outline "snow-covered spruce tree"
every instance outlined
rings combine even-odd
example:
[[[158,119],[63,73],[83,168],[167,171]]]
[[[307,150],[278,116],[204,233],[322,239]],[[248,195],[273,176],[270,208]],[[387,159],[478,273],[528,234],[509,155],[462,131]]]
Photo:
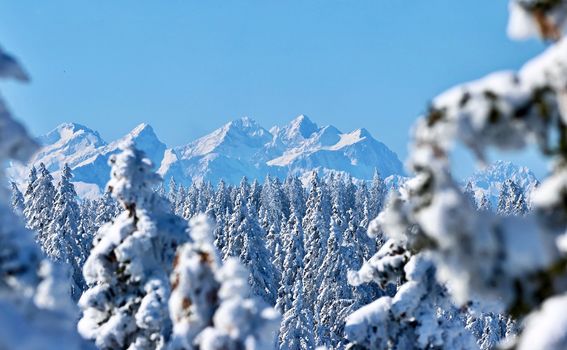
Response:
[[[174,178],[172,176],[169,181],[168,188],[168,193],[167,197],[171,207],[171,212],[175,212],[176,206],[178,201],[177,199],[177,195],[178,187],[176,182]]]
[[[464,189],[464,193],[467,198],[472,206],[477,207],[476,198],[475,192],[471,181],[467,181],[467,182]]]
[[[173,204],[174,209],[173,213],[177,215],[182,216],[184,211],[184,205],[187,194],[186,193],[186,188],[182,185],[180,185],[175,196],[175,200],[176,200]],[[196,208],[194,215],[198,212],[198,208]]]
[[[289,206],[286,205],[285,196],[279,180],[267,176],[263,185],[260,198],[260,222],[266,234],[266,244],[276,271],[276,280],[281,279],[281,265],[283,261],[282,252],[282,235],[280,234],[282,230],[281,223],[285,223],[287,215],[289,217]]]
[[[199,349],[206,350],[244,349],[249,350],[273,349],[276,344],[276,337],[280,322],[280,315],[263,301],[256,297],[252,297],[247,281],[249,278],[246,269],[239,263],[238,259],[230,258],[225,263],[217,275],[217,280],[222,284],[218,294],[220,304],[213,317],[213,324],[204,330],[199,337]]]
[[[284,186],[284,192],[288,200],[290,208],[290,213],[294,212],[299,219],[302,220],[305,214],[306,208],[306,198],[304,190],[300,180],[295,176],[290,175],[286,178]]]
[[[317,173],[313,172],[311,176],[311,187],[306,206],[307,210],[303,219],[302,227],[304,231],[305,249],[303,279],[304,295],[304,305],[315,315],[314,307],[318,296],[318,291],[322,277],[319,273],[319,269],[325,256],[328,237],[328,230],[326,222],[324,218],[323,197],[323,191]]]
[[[276,332],[279,325],[279,315],[271,308],[259,299],[251,298],[248,283],[248,273],[235,258],[229,258],[224,267],[212,240],[212,224],[205,215],[197,215],[190,221],[190,231],[191,241],[179,248],[175,261],[175,266],[172,276],[172,291],[169,303],[170,314],[174,325],[172,340],[168,348],[172,350],[184,350],[197,349],[208,350],[241,349],[260,350],[274,348]]]
[[[23,215],[24,207],[24,197],[22,193],[15,182],[11,182],[11,204],[12,208],[17,215]]]
[[[285,313],[280,327],[279,342],[279,350],[312,350],[316,348],[313,333],[314,327],[313,316],[308,307],[304,306],[304,293],[303,282],[301,278],[296,278],[293,284],[292,292],[293,301],[290,308]],[[301,275],[304,271],[300,268],[297,273]]]
[[[203,330],[211,324],[214,313],[219,305],[218,293],[220,285],[216,277],[222,263],[212,240],[212,224],[206,216],[198,215],[190,220],[190,232],[191,242],[185,244],[178,249],[174,264],[174,270],[171,276],[172,291],[169,301],[169,310],[171,319],[173,323],[173,335],[169,346],[169,350],[186,349],[198,349],[197,337]]]
[[[285,314],[292,306],[294,290],[294,285],[297,280],[302,278],[304,250],[304,235],[300,220],[293,213],[283,231],[284,235],[282,239],[284,243],[283,250],[284,261],[283,259],[281,280],[279,286],[276,308],[280,313]]]
[[[21,225],[21,221],[13,212],[8,201],[8,190],[2,187],[0,201],[0,310],[0,349],[79,349],[80,339],[74,329],[74,310],[68,294],[65,281],[61,277],[60,269],[45,260],[39,248],[34,241],[33,233],[27,230]],[[14,120],[2,99],[0,99],[0,163],[5,165],[8,161],[27,162],[38,147],[21,124]],[[27,81],[27,76],[16,60],[0,49],[0,78]],[[4,183],[5,179],[3,166],[0,170],[0,182]]]
[[[247,216],[240,227],[240,234],[243,239],[243,246],[239,256],[241,261],[247,268],[250,272],[250,282],[252,293],[261,298],[270,305],[275,305],[277,297],[278,280],[276,271],[271,260],[270,254],[266,246],[266,234],[259,224],[256,215],[256,211],[252,199],[247,202]]]
[[[107,186],[112,195],[125,210],[113,221],[102,226],[97,235],[95,245],[84,266],[84,275],[88,288],[78,302],[84,313],[78,325],[79,332],[86,338],[93,340],[98,347],[104,349],[126,348],[133,349],[159,349],[165,347],[171,333],[171,325],[167,304],[170,292],[169,279],[176,248],[187,239],[186,222],[177,216],[171,214],[167,205],[153,190],[161,178],[152,171],[151,161],[131,144],[123,146],[123,152],[110,157],[111,178]]]
[[[226,260],[229,256],[238,257],[243,249],[243,226],[248,223],[247,218],[248,215],[246,203],[246,198],[239,193],[238,192],[235,202],[232,214],[228,222],[226,242],[226,246],[222,253],[223,260]],[[246,229],[245,225],[244,229]]]
[[[353,210],[348,210],[348,221],[347,228],[343,234],[342,245],[344,247],[345,261],[348,270],[357,270],[361,268],[364,262],[375,254],[377,246],[375,238],[370,238],[367,234],[366,229],[357,222],[357,216]],[[364,284],[353,287],[353,297],[356,303],[360,305],[365,305],[384,293],[378,286],[371,284]]]
[[[37,180],[37,171],[36,167],[32,165],[30,169],[26,186],[26,189],[24,193],[24,209],[23,213],[27,223],[29,212],[25,209],[31,206],[34,201],[34,189],[35,183]]]
[[[33,183],[32,194],[29,201],[26,202],[24,214],[26,218],[28,228],[37,232],[37,240],[45,252],[46,246],[45,247],[49,227],[52,218],[55,192],[55,189],[53,183],[53,178],[43,163],[40,163],[39,168],[39,175]]]
[[[71,272],[71,291],[74,300],[78,300],[86,286],[82,274],[81,267],[83,263],[81,260],[82,256],[79,233],[80,210],[77,201],[77,195],[75,191],[74,186],[71,182],[72,175],[71,170],[67,164],[65,164],[56,192],[54,202],[53,215],[45,236],[44,249],[47,256],[54,261],[62,263],[68,266]]]
[[[183,204],[183,218],[189,219],[198,213],[198,188],[194,182],[188,189],[184,199],[182,200]]]
[[[563,36],[567,26],[567,4],[563,1],[535,0],[512,0],[509,33],[516,38],[538,36],[556,41],[542,54],[526,64],[517,72],[501,72],[492,74],[480,80],[454,88],[434,99],[428,113],[416,122],[408,164],[415,177],[409,183],[405,202],[395,197],[382,215],[383,228],[399,249],[412,252],[417,257],[431,256],[435,263],[436,279],[446,285],[456,303],[463,304],[474,298],[485,304],[498,302],[511,314],[523,321],[524,329],[516,340],[517,349],[561,349],[567,347],[567,290],[563,281],[567,275],[567,239],[565,235],[567,224],[567,78],[567,41]],[[535,142],[544,156],[551,157],[552,165],[550,174],[532,194],[532,211],[524,216],[502,216],[486,211],[478,211],[470,205],[451,174],[450,156],[458,140],[483,161],[488,150],[520,150]],[[350,341],[359,342],[381,320],[387,307],[385,298],[376,302],[354,314],[351,323],[360,333],[348,333]]]
[[[111,192],[107,190],[102,196],[95,201],[95,208],[94,210],[95,214],[94,223],[94,227],[96,231],[105,224],[112,221],[119,213],[120,209],[116,200],[112,196]]]
[[[504,215],[523,215],[527,213],[528,209],[526,201],[524,191],[512,180],[507,178],[502,185],[502,188],[498,200],[498,205],[497,210],[499,214]]]
[[[393,241],[389,240],[382,248],[361,270],[358,274],[349,276],[354,284],[364,281],[373,281],[385,287],[387,283],[395,283],[400,279],[404,281],[394,297],[384,296],[352,313],[346,320],[345,331],[346,337],[360,349],[477,349],[475,339],[465,327],[465,321],[460,312],[451,302],[444,287],[438,283],[435,277],[435,268],[429,256],[421,254],[412,257]]]
[[[485,193],[483,191],[480,195],[480,198],[478,202],[477,209],[481,211],[491,211],[492,209],[492,207],[489,199]]]
[[[370,202],[369,209],[369,214],[370,220],[376,217],[382,209],[387,194],[387,190],[383,180],[378,170],[375,169],[369,192],[369,198]]]
[[[319,274],[321,278],[316,299],[315,308],[317,322],[315,336],[317,344],[329,347],[343,346],[343,330],[344,320],[347,315],[353,311],[351,308],[354,302],[351,288],[347,281],[347,273],[348,263],[346,260],[346,248],[342,244],[342,236],[343,230],[341,226],[340,211],[335,203],[333,207],[329,232],[329,236],[323,261],[319,269]]]

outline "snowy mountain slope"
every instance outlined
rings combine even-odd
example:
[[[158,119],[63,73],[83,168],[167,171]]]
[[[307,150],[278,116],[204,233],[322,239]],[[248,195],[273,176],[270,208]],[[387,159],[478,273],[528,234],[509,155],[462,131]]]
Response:
[[[111,143],[104,141],[97,132],[78,124],[62,124],[51,132],[38,138],[43,147],[30,164],[44,162],[56,179],[65,162],[69,164],[73,171],[79,192],[96,195],[102,191],[109,177],[110,168],[107,163],[110,155],[117,152],[121,144],[133,141],[137,147],[145,151],[166,181],[172,177],[179,183],[187,185],[194,181],[210,181],[215,183],[222,179],[230,183],[238,183],[243,176],[262,180],[268,174],[282,178],[291,173],[302,175],[315,169],[324,174],[334,172],[351,175],[358,179],[371,179],[376,168],[385,177],[404,174],[402,164],[395,153],[382,143],[378,141],[364,128],[345,134],[333,126],[320,127],[305,116],[301,115],[285,125],[267,130],[251,119],[246,117],[232,121],[213,132],[183,146],[168,148],[162,143],[149,125],[141,124],[123,137]],[[14,164],[9,170],[10,177],[23,185],[29,169]]]
[[[477,197],[482,191],[489,199],[494,209],[496,206],[501,189],[502,183],[507,179],[513,180],[526,194],[529,199],[531,192],[539,183],[535,175],[526,167],[519,166],[507,161],[496,161],[485,168],[476,172],[470,177],[463,182],[465,184],[470,181]]]

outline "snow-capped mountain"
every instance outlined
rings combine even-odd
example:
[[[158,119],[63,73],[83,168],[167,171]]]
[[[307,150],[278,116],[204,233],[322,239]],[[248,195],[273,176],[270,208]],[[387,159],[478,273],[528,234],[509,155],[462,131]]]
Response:
[[[376,168],[384,177],[403,174],[403,166],[396,154],[385,145],[377,140],[364,128],[345,134],[333,126],[320,127],[302,114],[286,125],[267,130],[251,119],[246,117],[232,121],[211,133],[183,146],[167,148],[148,124],[141,124],[125,136],[111,143],[104,141],[97,132],[78,124],[62,124],[49,133],[38,138],[43,147],[32,160],[31,164],[45,163],[56,179],[65,162],[73,169],[74,180],[83,195],[96,195],[103,189],[109,177],[108,160],[111,154],[118,152],[120,145],[130,141],[147,153],[158,171],[167,182],[172,177],[179,183],[187,185],[194,181],[210,181],[215,183],[222,179],[231,183],[238,183],[243,176],[262,180],[267,174],[283,178],[289,173],[301,175],[315,169],[322,173],[335,172],[349,174],[358,179],[371,179]],[[20,183],[24,183],[29,169],[15,165],[9,168],[10,177]]]
[[[151,126],[144,124],[139,125],[123,137],[111,143],[107,143],[100,137],[99,133],[79,124],[73,123],[66,123],[60,125],[55,129],[47,134],[39,137],[39,141],[43,146],[39,152],[31,159],[30,164],[38,165],[42,161],[57,180],[61,170],[66,162],[73,169],[74,181],[78,194],[84,197],[95,197],[100,194],[109,178],[110,170],[108,163],[110,155],[119,152],[120,146],[125,143],[132,142],[139,148],[145,151],[155,164],[159,164],[167,147],[156,136]],[[12,164],[8,170],[9,177],[18,183],[24,184],[29,169],[18,164]]]
[[[508,161],[496,161],[485,168],[475,172],[472,176],[465,180],[464,184],[471,182],[477,198],[482,191],[490,200],[493,207],[496,206],[503,182],[507,179],[513,180],[526,194],[529,199],[532,190],[539,184],[538,178],[526,167],[519,166]]]
[[[301,175],[306,172],[316,169],[323,173],[331,171],[346,173],[358,179],[370,179],[377,168],[383,176],[403,174],[402,164],[395,153],[382,143],[374,139],[364,128],[348,133],[343,133],[333,126],[319,127],[305,116],[301,115],[283,127],[272,127],[270,132],[251,119],[246,117],[229,123],[209,134],[185,146],[175,148],[167,151],[159,171],[165,179],[172,177],[182,182],[209,180],[215,182],[221,179],[235,184],[244,176],[262,179],[268,174],[283,177],[290,173]]]

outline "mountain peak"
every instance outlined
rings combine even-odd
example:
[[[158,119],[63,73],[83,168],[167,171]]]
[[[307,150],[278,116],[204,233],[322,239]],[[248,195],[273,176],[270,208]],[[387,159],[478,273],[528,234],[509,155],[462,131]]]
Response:
[[[136,137],[142,134],[154,134],[155,136],[155,133],[153,129],[150,125],[145,123],[142,123],[138,125],[128,134]]]
[[[39,142],[44,145],[49,144],[53,144],[57,142],[68,140],[79,135],[92,136],[96,143],[104,143],[99,134],[91,129],[83,125],[76,123],[62,123],[54,129],[48,133],[38,138]]]
[[[319,127],[313,122],[305,115],[301,114],[289,123],[285,130],[287,130],[286,134],[290,139],[298,135],[302,136],[304,138],[309,138],[311,135],[319,130]]]

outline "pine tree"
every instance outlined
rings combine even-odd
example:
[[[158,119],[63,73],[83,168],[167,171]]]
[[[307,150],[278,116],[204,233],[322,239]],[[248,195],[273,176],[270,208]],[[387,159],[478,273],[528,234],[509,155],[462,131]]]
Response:
[[[318,295],[318,289],[321,284],[321,277],[319,274],[319,269],[326,254],[326,248],[328,236],[324,216],[322,198],[323,194],[320,182],[316,172],[313,172],[311,179],[311,187],[307,203],[307,210],[302,224],[305,236],[305,251],[304,262],[303,284],[305,292],[304,295],[304,302],[310,311],[314,313],[314,308]]]
[[[411,257],[392,241],[388,241],[378,254],[381,260],[370,261],[365,269],[360,271],[358,275],[350,277],[357,285],[360,279],[380,283],[394,283],[400,276],[404,282],[394,297],[384,296],[356,311],[347,318],[345,328],[346,337],[354,344],[362,348],[373,349],[393,348],[398,349],[475,349],[476,345],[474,337],[465,327],[465,319],[459,315],[459,310],[452,305],[444,287],[436,281],[434,264],[425,256],[419,255]]]
[[[282,266],[282,272],[280,284],[278,291],[278,299],[276,305],[277,310],[284,314],[291,308],[293,300],[293,290],[295,281],[302,279],[304,248],[304,233],[299,218],[293,213],[285,228],[283,238],[284,242],[283,253],[284,258]]]
[[[97,230],[105,224],[112,221],[115,217],[119,214],[120,210],[116,201],[111,195],[110,191],[105,191],[102,197],[99,198],[95,203],[96,206],[95,211],[95,217],[93,222],[95,231]]]
[[[309,307],[304,304],[304,290],[302,278],[298,278],[294,280],[292,293],[293,297],[292,305],[285,313],[280,327],[279,344],[279,350],[311,350],[315,349],[315,341],[313,335],[314,324],[312,315],[309,311]],[[299,269],[297,273],[301,275],[303,271]]]
[[[171,206],[171,212],[175,212],[176,207],[177,203],[177,195],[178,187],[174,177],[171,177],[169,181],[168,190],[168,195],[167,197]]]
[[[174,208],[173,213],[179,216],[182,216],[184,212],[184,205],[186,198],[187,194],[186,193],[186,189],[183,185],[179,185],[177,192],[175,196],[175,203],[174,201],[173,206]]]
[[[474,189],[471,181],[467,181],[467,185],[466,183],[464,190],[464,193],[466,197],[469,201],[472,207],[475,208],[477,207]]]
[[[477,209],[480,211],[490,212],[492,209],[490,201],[487,196],[483,191],[480,196],[480,198]]]
[[[54,200],[53,216],[45,238],[44,249],[48,257],[55,261],[68,265],[72,274],[71,292],[74,300],[78,300],[85,287],[85,283],[82,275],[81,264],[81,250],[79,244],[79,235],[78,230],[79,226],[80,214],[76,193],[73,185],[70,181],[72,177],[71,169],[65,163]]]
[[[219,306],[218,293],[220,285],[216,278],[222,263],[216,249],[212,243],[212,223],[202,214],[191,219],[190,226],[190,234],[192,241],[183,245],[177,253],[171,278],[172,284],[172,290],[169,305],[170,316],[173,323],[173,333],[171,342],[169,346],[169,350],[184,349],[196,349],[196,338],[203,330],[211,324],[214,313]]]
[[[288,199],[290,208],[290,212],[295,213],[298,218],[302,220],[305,214],[306,210],[306,200],[304,190],[300,180],[295,176],[288,176],[285,181],[284,190]]]
[[[280,322],[280,317],[277,312],[267,305],[261,300],[250,296],[250,292],[247,285],[248,273],[240,264],[237,259],[231,258],[225,262],[217,277],[221,283],[221,287],[218,293],[220,304],[213,317],[212,325],[204,330],[199,337],[199,348],[210,350],[239,349],[261,350],[275,348],[275,338]]]
[[[379,213],[382,209],[386,196],[387,190],[385,186],[384,182],[378,170],[376,168],[371,183],[369,196],[370,202],[369,214],[370,220],[374,219]]]
[[[84,276],[89,288],[81,297],[79,304],[83,311],[83,315],[78,325],[79,332],[87,339],[92,339],[99,348],[121,348],[154,349],[164,348],[171,332],[171,323],[169,317],[167,304],[169,297],[169,277],[176,248],[186,240],[186,221],[170,213],[167,206],[153,190],[160,180],[159,176],[152,172],[152,163],[142,152],[135,149],[133,144],[125,145],[122,153],[110,157],[111,177],[107,189],[125,210],[113,222],[103,225],[98,234],[98,240],[84,266]]]
[[[344,319],[352,310],[350,308],[354,303],[351,289],[347,281],[347,269],[346,252],[341,240],[342,232],[340,214],[340,210],[334,204],[330,227],[330,233],[324,258],[319,270],[319,274],[321,277],[319,284],[315,308],[317,322],[316,327],[316,340],[318,345],[331,346],[335,346],[340,344],[342,338]]]
[[[17,215],[23,215],[24,207],[24,199],[23,195],[15,182],[11,182],[11,202],[12,208]]]
[[[526,214],[528,210],[524,192],[513,180],[507,179],[503,184],[501,190],[498,200],[498,213],[502,215],[511,215],[522,216]]]
[[[26,204],[25,213],[29,229],[37,231],[37,239],[44,251],[46,251],[46,246],[48,231],[52,218],[54,201],[55,189],[53,185],[53,178],[43,163],[41,163],[39,167],[39,176],[34,183],[32,201]]]
[[[372,257],[376,252],[376,241],[368,236],[365,229],[361,225],[357,223],[356,215],[353,210],[348,210],[348,221],[347,228],[344,233],[342,246],[344,247],[345,259],[348,270],[358,270],[362,267],[364,262]],[[353,287],[353,297],[359,305],[365,305],[384,293],[377,286],[366,284]]]
[[[248,213],[246,203],[246,198],[243,198],[239,193],[236,198],[233,212],[228,223],[226,246],[225,250],[223,252],[223,260],[225,260],[229,257],[239,257],[243,249],[243,231],[241,227],[242,225],[247,223],[246,220]]]
[[[243,244],[240,259],[250,272],[250,283],[252,292],[261,298],[270,305],[275,305],[277,296],[277,275],[269,253],[266,247],[266,234],[259,224],[255,214],[253,201],[249,199],[247,205],[247,214],[240,226],[240,234],[243,238]]]

